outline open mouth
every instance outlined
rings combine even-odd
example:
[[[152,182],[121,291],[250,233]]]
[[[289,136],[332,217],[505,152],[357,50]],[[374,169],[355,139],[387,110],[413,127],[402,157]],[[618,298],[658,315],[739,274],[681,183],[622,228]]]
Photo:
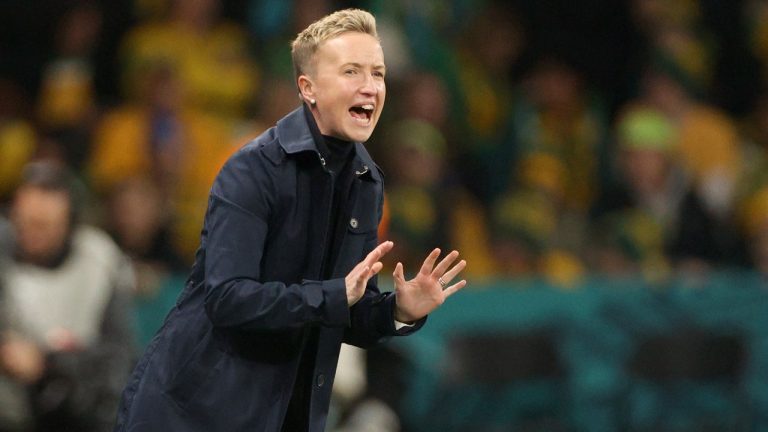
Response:
[[[351,107],[349,111],[352,117],[359,122],[366,125],[370,123],[374,110],[374,104],[364,104]]]

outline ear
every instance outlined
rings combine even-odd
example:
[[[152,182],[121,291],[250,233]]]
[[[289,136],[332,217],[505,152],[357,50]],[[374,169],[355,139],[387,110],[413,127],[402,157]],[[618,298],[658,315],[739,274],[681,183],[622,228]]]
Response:
[[[315,99],[314,88],[312,80],[306,75],[300,75],[297,80],[298,88],[302,99],[308,104]]]

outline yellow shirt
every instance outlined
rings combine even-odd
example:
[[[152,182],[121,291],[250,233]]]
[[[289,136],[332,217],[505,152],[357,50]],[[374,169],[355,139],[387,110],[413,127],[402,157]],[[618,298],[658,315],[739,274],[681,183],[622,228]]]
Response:
[[[191,259],[199,241],[199,234],[205,210],[208,192],[217,172],[228,156],[235,150],[228,130],[218,121],[199,112],[189,110],[178,114],[182,131],[181,148],[170,181],[164,185],[174,210],[172,225],[177,250],[184,256]],[[150,139],[150,117],[148,112],[136,106],[127,106],[107,113],[95,130],[92,154],[89,167],[90,178],[94,189],[108,195],[113,188],[129,178],[138,177],[152,177],[156,172]]]
[[[187,105],[226,117],[242,117],[248,104],[253,100],[258,89],[259,71],[249,55],[246,33],[233,24],[219,24],[204,34],[199,34],[174,23],[152,23],[138,27],[128,34],[123,43],[121,55],[126,71],[124,83],[129,95],[137,96],[140,92],[142,75],[149,68],[160,64],[170,66],[178,75],[184,87]]]
[[[678,144],[678,149],[683,164],[697,182],[714,173],[725,176],[735,181],[741,169],[740,144],[736,128],[732,121],[724,114],[712,108],[704,106],[697,106],[687,114],[680,125]]]

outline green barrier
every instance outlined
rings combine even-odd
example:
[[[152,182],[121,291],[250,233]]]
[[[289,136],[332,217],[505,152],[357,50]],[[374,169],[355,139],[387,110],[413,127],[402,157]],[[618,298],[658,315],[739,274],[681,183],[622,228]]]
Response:
[[[414,335],[391,342],[408,359],[407,386],[400,409],[408,430],[568,430],[597,431],[641,430],[721,430],[768,431],[768,283],[756,274],[722,273],[703,280],[680,279],[661,287],[650,287],[641,281],[590,280],[575,289],[564,290],[539,282],[519,283],[503,282],[473,287],[455,295],[431,316],[426,326]]]

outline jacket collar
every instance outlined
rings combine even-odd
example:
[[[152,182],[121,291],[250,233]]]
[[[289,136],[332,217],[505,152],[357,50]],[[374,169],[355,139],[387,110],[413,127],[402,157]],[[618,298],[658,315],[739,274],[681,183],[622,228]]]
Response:
[[[318,148],[313,138],[310,128],[304,115],[303,106],[296,109],[277,122],[277,135],[281,146],[287,154],[294,154],[306,151],[319,152]]]
[[[277,136],[281,146],[286,154],[290,155],[305,152],[313,152],[319,154],[319,150],[318,145],[315,141],[306,117],[304,111],[304,104],[296,109],[277,122]],[[353,143],[355,149],[355,154],[352,162],[352,166],[358,176],[362,178],[369,177],[378,182],[382,181],[380,170],[373,160],[365,147],[362,143],[357,142]]]

